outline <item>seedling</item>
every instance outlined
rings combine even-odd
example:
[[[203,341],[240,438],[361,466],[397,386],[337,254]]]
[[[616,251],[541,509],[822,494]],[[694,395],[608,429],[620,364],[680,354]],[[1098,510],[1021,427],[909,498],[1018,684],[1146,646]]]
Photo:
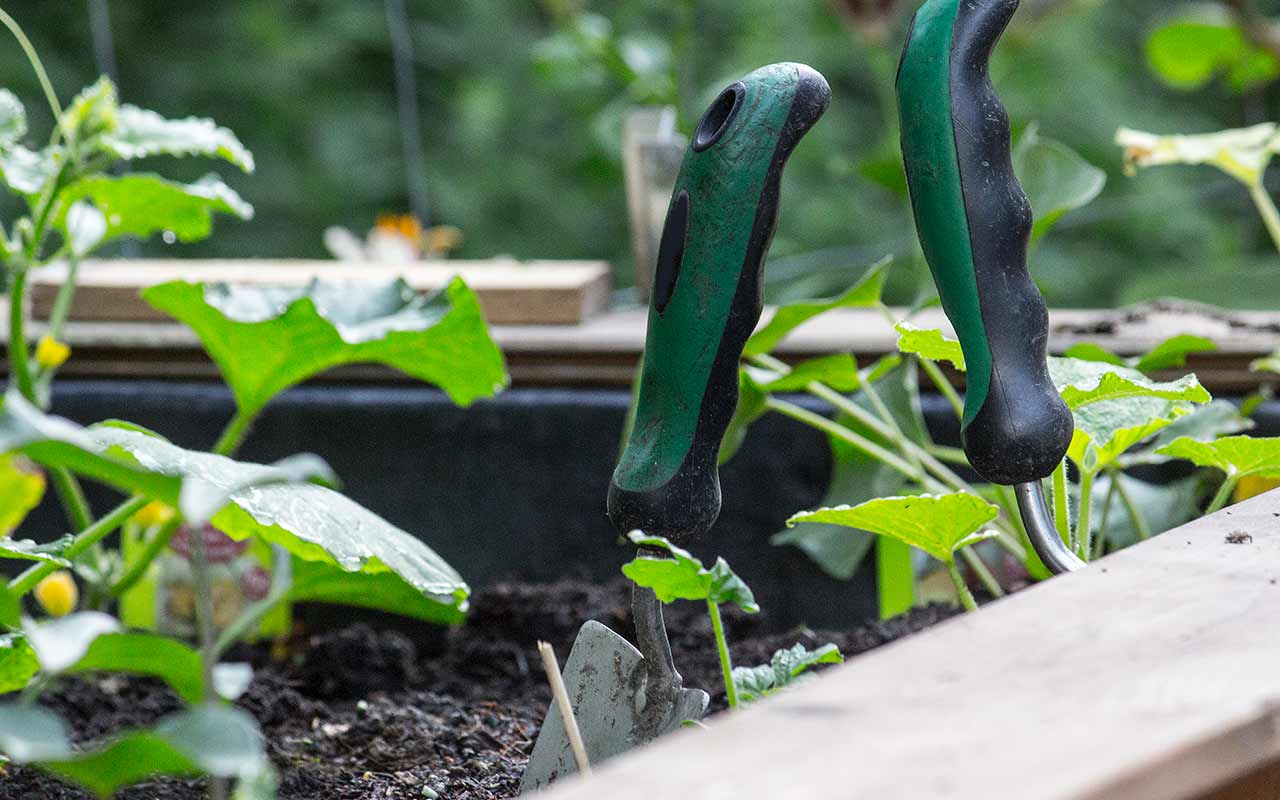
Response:
[[[809,670],[816,665],[840,663],[845,659],[835,644],[825,644],[812,652],[798,642],[791,648],[776,650],[769,663],[753,667],[734,667],[732,675],[740,702],[751,702],[804,683],[813,676]]]

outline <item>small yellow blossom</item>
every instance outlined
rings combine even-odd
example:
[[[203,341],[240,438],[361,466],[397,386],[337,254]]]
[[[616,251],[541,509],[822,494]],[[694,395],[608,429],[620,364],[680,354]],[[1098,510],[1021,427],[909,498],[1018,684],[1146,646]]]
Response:
[[[132,522],[144,528],[151,528],[165,523],[174,518],[174,510],[168,505],[159,501],[151,501],[132,516]]]
[[[69,572],[65,570],[60,570],[48,576],[39,582],[34,590],[34,595],[38,603],[50,616],[59,617],[67,615],[76,608],[78,601],[78,590],[75,581]]]
[[[69,346],[46,335],[39,340],[35,355],[36,362],[44,369],[54,369],[66,362],[72,350]]]
[[[1246,476],[1240,479],[1234,492],[1234,501],[1239,502],[1280,487],[1280,479],[1262,477],[1256,476]]]

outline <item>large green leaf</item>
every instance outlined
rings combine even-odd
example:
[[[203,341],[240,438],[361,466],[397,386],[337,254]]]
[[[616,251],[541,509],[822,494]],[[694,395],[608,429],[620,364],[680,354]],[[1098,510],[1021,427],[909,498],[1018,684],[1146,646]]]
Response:
[[[1233,89],[1241,91],[1269,82],[1280,75],[1280,59],[1253,43],[1230,14],[1218,5],[1200,4],[1188,7],[1150,34],[1146,43],[1146,54],[1151,69],[1166,84],[1177,89],[1192,90],[1202,87],[1219,74],[1223,74]]]
[[[1064,357],[1130,367],[1144,373],[1160,370],[1184,367],[1188,356],[1195,353],[1215,351],[1217,347],[1213,341],[1204,337],[1187,334],[1182,334],[1170,338],[1160,343],[1146,354],[1131,358],[1122,358],[1093,343],[1079,343],[1067,349],[1064,353]]]
[[[1167,456],[1160,455],[1157,450],[1181,437],[1188,437],[1200,441],[1211,441],[1221,437],[1239,433],[1252,429],[1256,423],[1241,414],[1240,410],[1231,401],[1216,399],[1206,405],[1199,406],[1190,412],[1177,418],[1155,436],[1149,447],[1137,453],[1126,454],[1121,460],[1122,466],[1162,463],[1171,459]]]
[[[1094,472],[1112,463],[1127,451],[1164,429],[1183,416],[1191,413],[1193,407],[1190,403],[1174,401],[1156,397],[1128,397],[1119,399],[1097,402],[1080,407],[1073,412],[1075,428],[1067,456],[1083,470]]]
[[[6,89],[0,89],[0,150],[19,141],[27,134],[27,121],[24,107],[18,98],[10,91]]]
[[[918,327],[908,322],[902,321],[894,326],[899,335],[897,346],[901,352],[913,354],[935,361],[948,361],[958,370],[965,371],[966,364],[961,346],[958,340],[948,337],[938,329],[926,329]]]
[[[253,217],[253,208],[216,176],[210,175],[190,184],[174,182],[154,174],[133,173],[121,176],[95,175],[80,179],[66,189],[64,207],[68,210],[75,201],[88,200],[105,216],[108,227],[101,241],[109,241],[125,235],[145,239],[162,232],[181,242],[196,242],[211,234],[214,213],[227,214],[246,220]],[[66,228],[65,211],[59,226]]]
[[[88,646],[83,656],[63,671],[70,673],[80,673],[97,671],[129,673],[160,678],[173,688],[188,704],[200,703],[204,694],[200,656],[195,650],[177,640],[153,634],[108,632],[96,636]]]
[[[47,771],[82,786],[100,798],[108,798],[121,788],[159,775],[192,776],[203,774],[226,778],[253,778],[263,769],[265,758],[261,733],[252,717],[239,708],[209,705],[188,709],[161,719],[152,729],[126,732],[101,745],[76,752],[71,746],[62,719],[41,707],[0,705],[0,749],[16,763],[33,763]]]
[[[315,282],[299,288],[240,287],[173,282],[151,287],[142,293],[148,303],[193,328],[233,391],[242,414],[256,414],[276,393],[333,367],[352,362],[380,362],[437,385],[461,406],[498,392],[509,382],[501,354],[489,334],[478,301],[466,284],[456,277],[442,293],[429,298],[414,293],[402,280],[368,286]]]
[[[40,667],[39,661],[27,641],[25,636],[19,633],[0,634],[0,694],[18,691],[24,688],[37,673]],[[3,749],[3,734],[0,730],[0,749]]]
[[[994,536],[995,532],[981,529],[998,516],[998,508],[980,497],[964,492],[943,495],[927,495],[879,498],[853,506],[843,505],[795,514],[788,521],[788,525],[813,522],[831,523],[891,537],[924,551],[941,561],[952,562],[956,550]]]
[[[1266,437],[1230,436],[1206,442],[1187,437],[1181,438],[1161,448],[1158,452],[1171,457],[1189,460],[1198,466],[1215,468],[1235,477],[1255,476],[1271,478],[1280,477],[1280,437]]]
[[[836,308],[865,308],[879,305],[892,259],[885,259],[873,265],[855,285],[837,297],[818,300],[800,301],[778,308],[766,326],[753,334],[747,342],[744,352],[748,355],[756,355],[770,352],[797,327],[819,315]]]
[[[1175,381],[1165,382],[1153,381],[1135,370],[1104,363],[1071,358],[1052,358],[1048,360],[1050,374],[1068,407],[1074,411],[1088,404],[1104,401],[1128,398],[1161,398],[1167,400],[1206,403],[1213,399],[1194,375],[1188,375]]]
[[[0,452],[19,449],[47,466],[63,466],[127,491],[143,494],[185,510],[188,519],[211,515],[210,523],[236,541],[253,537],[282,546],[299,559],[317,564],[308,575],[317,581],[317,592],[337,600],[319,579],[322,566],[349,574],[346,601],[432,621],[459,622],[466,608],[469,589],[456,572],[424,543],[329,488],[311,483],[288,484],[308,476],[310,458],[271,466],[244,463],[212,454],[184,450],[158,437],[116,425],[99,425],[87,430],[59,418],[43,415],[11,393],[0,413]],[[356,576],[371,576],[369,593],[355,590]]]
[[[788,649],[779,649],[771,656],[770,663],[753,667],[735,667],[732,671],[732,679],[738,691],[739,699],[743,701],[753,701],[798,684],[811,675],[807,670],[821,664],[841,663],[845,660],[835,644],[826,644],[811,652],[800,643]]]
[[[96,142],[99,147],[119,159],[130,160],[158,155],[189,156],[193,155],[220,158],[247,172],[255,170],[253,156],[230,130],[204,118],[167,119],[152,111],[125,104],[117,111],[115,129]]]
[[[670,603],[677,599],[694,600],[705,600],[717,603],[731,603],[750,613],[756,613],[759,608],[748,585],[733,572],[723,558],[718,558],[710,569],[704,567],[701,561],[685,550],[658,536],[648,536],[638,531],[633,531],[627,536],[636,546],[663,550],[672,557],[668,558],[640,555],[622,567],[622,572],[636,584],[653,590],[661,602]]]
[[[45,489],[45,478],[43,473],[26,458],[12,454],[0,455],[0,548],[4,542],[3,538],[12,533],[32,509],[39,504]]]
[[[1013,149],[1012,156],[1014,170],[1030,201],[1034,214],[1032,241],[1038,240],[1065,214],[1086,205],[1099,195],[1106,183],[1106,173],[1085,160],[1078,154],[1060,142],[1039,136],[1038,125],[1031,124],[1026,129]]]

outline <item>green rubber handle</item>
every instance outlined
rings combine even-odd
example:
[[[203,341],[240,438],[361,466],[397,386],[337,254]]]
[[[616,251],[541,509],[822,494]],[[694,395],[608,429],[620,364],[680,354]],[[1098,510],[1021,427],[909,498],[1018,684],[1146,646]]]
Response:
[[[1009,119],[989,80],[987,61],[1018,5],[1018,0],[927,0],[912,20],[897,78],[902,148],[918,235],[948,316],[959,337],[967,365],[967,388],[962,428],[964,448],[973,468],[988,480],[1003,484],[1025,483],[1048,476],[1064,456],[1073,434],[1073,420],[1047,372],[1048,317],[1044,302],[1025,265],[1032,220],[1031,207],[1011,168]]]
[[[643,368],[633,430],[612,478],[608,496],[608,514],[619,532],[637,529],[674,539],[688,538],[712,526],[721,508],[717,461],[721,440],[737,405],[738,360],[762,312],[763,263],[777,223],[780,177],[791,151],[827,108],[831,92],[824,78],[807,66],[783,62],[758,69],[725,89],[709,107],[695,131],[675,185],[660,244],[651,297]]]

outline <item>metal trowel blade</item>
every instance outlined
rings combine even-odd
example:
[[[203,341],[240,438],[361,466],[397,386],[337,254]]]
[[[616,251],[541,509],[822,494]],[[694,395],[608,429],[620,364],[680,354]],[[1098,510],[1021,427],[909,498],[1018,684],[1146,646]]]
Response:
[[[601,623],[590,619],[580,630],[563,670],[563,677],[590,763],[593,767],[616,755],[681,726],[685,720],[702,719],[710,699],[707,693],[697,689],[680,689],[666,708],[646,708],[648,675],[642,654],[628,641]],[[538,789],[578,770],[558,707],[553,701],[543,724],[521,783],[521,793]]]

